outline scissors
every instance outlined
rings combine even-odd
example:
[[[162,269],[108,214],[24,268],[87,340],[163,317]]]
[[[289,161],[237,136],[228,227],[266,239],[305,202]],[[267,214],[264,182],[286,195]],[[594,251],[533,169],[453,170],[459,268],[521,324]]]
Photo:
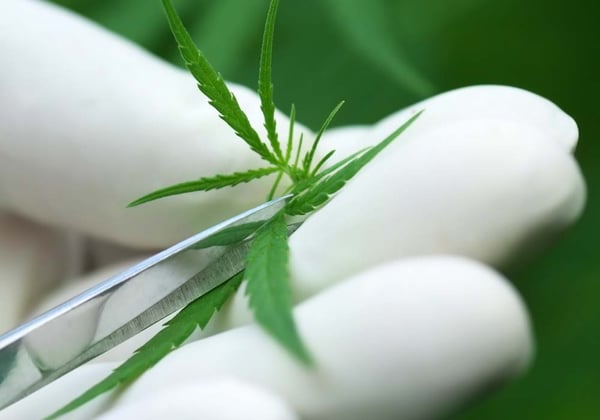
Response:
[[[223,283],[243,269],[253,232],[285,206],[291,196],[286,196],[265,203],[233,217],[192,236],[100,283],[90,289],[0,336],[0,409],[12,404],[97,356],[111,349]],[[287,227],[290,234],[299,226],[300,222]]]

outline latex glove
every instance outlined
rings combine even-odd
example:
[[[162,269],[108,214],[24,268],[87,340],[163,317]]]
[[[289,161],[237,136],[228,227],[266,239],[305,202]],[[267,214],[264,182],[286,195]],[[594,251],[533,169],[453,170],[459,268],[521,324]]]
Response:
[[[573,121],[548,101],[523,91],[502,87],[477,87],[441,95],[373,126],[335,130],[324,140],[324,148],[335,147],[342,156],[383,138],[414,109],[426,108],[426,112],[400,141],[385,152],[293,236],[291,243],[293,284],[298,301],[314,295],[296,309],[299,325],[320,366],[316,372],[304,371],[255,326],[220,334],[177,351],[142,378],[113,409],[113,416],[137,408],[140,419],[149,417],[150,409],[143,402],[151,387],[165,406],[176,398],[164,388],[196,389],[190,384],[225,375],[244,379],[247,386],[262,387],[286,399],[303,418],[375,418],[440,416],[523,370],[532,352],[527,317],[518,297],[500,276],[474,263],[446,257],[392,262],[402,257],[453,252],[502,267],[524,249],[532,253],[576,218],[584,201],[583,181],[570,153],[578,136]],[[134,197],[171,183],[258,165],[256,158],[234,137],[195,91],[190,77],[83,21],[36,1],[9,0],[0,21],[2,55],[12,58],[2,70],[0,103],[0,202],[4,208],[44,222],[140,248],[163,246],[262,200],[266,186],[260,183],[219,192],[178,197],[129,211],[122,207]],[[34,418],[52,411],[95,380],[85,375],[94,365],[83,368],[1,413],[0,418]],[[239,296],[217,322],[222,329],[249,321]],[[255,127],[261,127],[257,97],[242,88],[233,87],[244,109],[254,110],[250,116]],[[73,415],[85,419],[111,405],[106,400]],[[198,363],[198,370],[184,369],[207,357],[221,357],[211,365]],[[32,23],[26,35],[17,26],[19,19]],[[189,390],[190,405],[203,403]],[[279,128],[285,132],[287,121],[278,114]],[[340,286],[320,292],[337,281]],[[49,42],[40,50],[39,39]],[[375,297],[382,302],[373,309]]]

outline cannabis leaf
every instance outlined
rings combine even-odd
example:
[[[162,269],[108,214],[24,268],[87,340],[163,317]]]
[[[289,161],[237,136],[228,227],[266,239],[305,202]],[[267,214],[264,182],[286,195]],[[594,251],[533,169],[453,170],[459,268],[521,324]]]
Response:
[[[47,419],[53,419],[59,417],[80,407],[100,395],[116,387],[130,383],[163,358],[175,348],[180,346],[197,328],[204,329],[215,312],[219,311],[227,300],[238,288],[243,278],[243,272],[234,276],[229,280],[192,302],[178,313],[175,317],[166,323],[163,329],[135,352],[133,356],[120,365],[107,377],[86,391],[67,405],[50,415]]]
[[[338,191],[367,164],[403,132],[421,115],[422,111],[416,113],[406,122],[381,142],[374,146],[364,151],[354,158],[350,160],[337,171],[321,180],[293,197],[286,207],[287,214],[292,215],[303,215],[312,212],[325,203],[331,195]]]
[[[227,175],[219,175],[212,177],[206,177],[198,180],[181,183],[158,190],[139,198],[128,204],[128,207],[133,207],[165,197],[199,191],[206,191],[234,186],[243,183],[249,182],[277,172],[279,169],[275,167],[258,168],[244,172],[238,172]]]
[[[213,234],[191,247],[191,249],[202,249],[217,246],[223,246],[232,245],[240,242],[247,238],[265,224],[264,220],[259,221],[244,223],[236,226],[232,226]]]
[[[276,129],[275,112],[275,106],[273,96],[273,84],[271,80],[272,57],[273,39],[275,23],[279,0],[273,0],[270,4],[267,16],[262,44],[259,72],[258,94],[261,100],[261,109],[263,113],[265,121],[264,125],[267,131],[267,136],[273,150],[279,159],[283,161],[283,156],[279,142]]]
[[[344,101],[341,101],[332,111],[328,116],[319,130],[311,148],[304,158],[303,162],[303,166],[304,176],[307,177],[311,175],[311,167],[317,148],[324,133],[327,129],[333,120],[335,116],[339,111],[344,104]],[[316,173],[327,160],[333,155],[334,151],[331,151],[325,155],[325,156],[315,167],[313,171],[312,175],[316,174]]]
[[[169,0],[162,0],[167,16],[171,30],[177,42],[186,66],[198,83],[199,88],[209,100],[211,105],[219,112],[221,118],[234,130],[236,134],[248,144],[252,150],[265,160],[273,164],[277,164],[277,159],[268,149],[250,123],[246,115],[241,109],[236,98],[226,85],[220,74],[215,71],[206,58],[194,43]]]
[[[247,282],[246,293],[249,297],[249,303],[254,313],[255,318],[262,326],[268,332],[288,350],[300,360],[308,365],[312,364],[312,360],[306,348],[299,337],[292,314],[292,303],[288,267],[288,258],[289,250],[287,241],[288,231],[284,213],[280,211],[262,227],[257,232],[248,254],[244,278]]]
[[[170,26],[187,67],[198,83],[198,87],[207,97],[220,116],[251,149],[271,166],[223,175],[218,175],[178,184],[152,192],[130,203],[130,207],[173,195],[231,187],[270,175],[276,176],[268,197],[274,197],[283,178],[288,177],[292,184],[284,191],[292,195],[285,208],[267,221],[251,222],[229,228],[196,244],[195,248],[232,245],[244,240],[250,241],[245,270],[196,300],[183,309],[155,336],[109,376],[50,417],[55,418],[76,408],[106,391],[131,382],[186,340],[196,328],[204,328],[213,315],[238,288],[242,281],[247,281],[246,292],[257,322],[294,357],[307,367],[315,364],[299,334],[293,316],[289,268],[288,232],[297,226],[288,226],[287,215],[304,217],[323,205],[366,165],[392,142],[420,116],[419,112],[377,145],[363,149],[323,169],[336,151],[330,150],[315,164],[315,159],[322,136],[343,104],[339,103],[325,120],[308,151],[303,152],[304,139],[301,134],[297,141],[296,154],[292,156],[295,143],[294,127],[296,116],[295,106],[291,107],[287,146],[284,153],[278,140],[271,76],[274,27],[279,0],[271,0],[264,30],[259,72],[258,90],[268,141],[262,141],[222,78],[212,67],[194,44],[169,0],[162,0]]]

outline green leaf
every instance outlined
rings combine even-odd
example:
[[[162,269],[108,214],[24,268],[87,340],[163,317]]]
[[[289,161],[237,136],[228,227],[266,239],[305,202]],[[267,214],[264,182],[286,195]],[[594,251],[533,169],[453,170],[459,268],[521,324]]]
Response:
[[[135,352],[135,354],[118,367],[108,376],[62,408],[50,415],[47,419],[55,419],[80,407],[98,396],[119,386],[128,384],[152,367],[168,354],[182,344],[193,332],[197,328],[204,329],[214,314],[222,308],[225,303],[237,290],[243,278],[243,272],[234,276],[226,282],[192,302],[179,312],[176,316],[166,323],[164,328]]]
[[[293,146],[294,128],[295,124],[296,112],[295,105],[292,103],[289,118],[288,140],[286,148],[285,158],[285,162],[290,162]]]
[[[202,249],[217,246],[226,246],[238,243],[242,241],[258,230],[261,226],[265,224],[266,220],[260,220],[262,221],[250,222],[235,226],[230,227],[214,234],[192,246],[191,249]]]
[[[321,138],[323,134],[327,129],[335,116],[339,111],[344,104],[344,101],[341,101],[333,110],[328,116],[321,127],[317,134],[316,138],[309,152],[305,156],[303,164],[303,169],[305,174],[310,174],[310,169],[317,148]]]
[[[277,177],[267,197],[267,201],[271,201],[274,198],[280,183],[283,177],[284,173],[282,170],[281,172],[279,172]]]
[[[287,214],[294,215],[301,215],[309,213],[315,210],[326,202],[330,196],[341,189],[348,181],[413,123],[420,116],[422,110],[414,115],[385,139],[373,147],[368,149],[363,153],[356,157],[336,172],[331,175],[324,178],[320,182],[297,195],[290,201],[286,207]]]
[[[311,176],[315,176],[319,171],[324,164],[335,154],[335,150],[331,150],[316,164],[314,170],[312,171]]]
[[[304,191],[317,184],[317,182],[324,178],[328,175],[334,172],[343,167],[348,163],[364,153],[373,147],[368,147],[355,152],[343,159],[337,162],[331,166],[308,178],[306,178],[296,183],[290,188],[288,192],[293,194],[298,195]],[[321,160],[323,161],[330,155],[335,151],[331,151]]]
[[[284,212],[280,212],[276,215],[258,231],[249,251],[244,278],[247,282],[246,293],[249,297],[249,304],[258,323],[296,358],[307,366],[313,363],[311,356],[299,336],[292,314],[292,301],[288,266],[289,250],[287,241],[288,233]]]
[[[219,112],[220,116],[250,147],[254,151],[265,160],[273,164],[277,164],[277,160],[262,141],[257,133],[252,127],[246,115],[241,109],[233,93],[229,90],[220,74],[216,72],[202,53],[196,46],[184,26],[171,3],[170,0],[162,0],[172,32],[178,44],[181,54],[186,66],[197,81],[199,89],[204,93],[213,107]]]
[[[273,96],[272,70],[272,55],[274,32],[277,11],[279,0],[271,0],[266,20],[262,44],[259,71],[258,92],[261,102],[261,107],[264,117],[264,125],[267,131],[267,136],[273,150],[278,158],[283,160],[283,156],[279,142],[276,129],[275,108]]]
[[[300,157],[303,147],[303,138],[304,133],[301,133],[299,139],[298,143],[298,147],[296,151],[296,154],[292,168],[294,172],[301,173],[302,171],[300,167],[299,166]],[[298,179],[294,179],[295,182]]]
[[[227,175],[219,175],[212,177],[206,177],[198,180],[181,183],[160,189],[139,198],[130,203],[127,207],[132,207],[162,198],[170,196],[199,191],[208,191],[228,187],[232,187],[239,184],[249,182],[276,172],[280,169],[273,167],[266,168],[255,169],[244,172],[238,172]]]

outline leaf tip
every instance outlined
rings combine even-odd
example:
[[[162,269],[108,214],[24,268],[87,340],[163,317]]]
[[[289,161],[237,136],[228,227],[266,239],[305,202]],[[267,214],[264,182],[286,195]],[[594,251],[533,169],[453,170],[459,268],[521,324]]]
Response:
[[[303,347],[299,349],[299,351],[294,353],[294,355],[298,361],[302,364],[302,366],[308,369],[315,369],[317,365],[313,356],[305,347]]]
[[[153,200],[150,194],[138,198],[132,201],[126,205],[126,208],[131,208],[139,206]]]
[[[142,204],[140,200],[134,200],[126,205],[126,208],[131,208],[139,206],[141,204]]]

